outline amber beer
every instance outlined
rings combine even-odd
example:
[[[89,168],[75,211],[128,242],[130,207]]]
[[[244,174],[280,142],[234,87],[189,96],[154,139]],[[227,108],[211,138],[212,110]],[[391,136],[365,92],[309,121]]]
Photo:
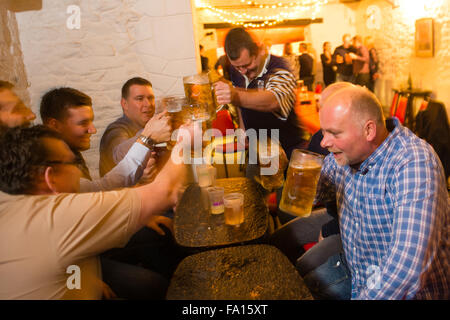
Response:
[[[182,124],[185,123],[187,115],[186,115],[189,111],[182,107],[187,104],[185,98],[177,97],[166,97],[166,107],[167,113],[169,117],[169,123],[171,127],[172,131],[179,129]],[[167,145],[169,149],[173,148],[176,142],[177,141],[169,141]]]
[[[244,195],[240,193],[231,193],[225,195],[223,199],[224,201],[224,213],[225,223],[232,226],[239,227],[244,221]]]
[[[280,203],[280,209],[285,212],[293,214],[302,217],[309,216],[311,212],[313,203],[315,197],[318,179],[320,175],[323,157],[310,152],[301,151],[297,148],[292,154]]]
[[[267,190],[271,191],[282,187],[285,180],[284,177],[284,171],[287,165],[287,159],[284,151],[279,145],[275,144],[269,144],[264,150],[264,145],[260,145],[259,155],[260,177],[261,185]],[[267,171],[273,170],[275,172],[268,174],[264,174],[262,168],[271,168]]]
[[[198,75],[188,76],[183,78],[184,89],[186,97],[190,103],[207,104],[208,113],[210,114],[211,120],[214,120],[216,116],[216,106],[208,76],[205,74],[196,74]]]

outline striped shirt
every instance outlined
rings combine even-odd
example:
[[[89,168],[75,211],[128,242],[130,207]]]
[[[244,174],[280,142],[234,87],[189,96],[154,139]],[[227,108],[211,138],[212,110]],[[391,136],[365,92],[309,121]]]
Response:
[[[271,71],[268,75],[268,79],[264,81],[262,77],[268,73],[268,67],[271,57],[270,53],[266,59],[262,70],[255,80],[259,89],[264,89],[274,93],[281,110],[273,112],[276,117],[282,120],[286,120],[295,104],[296,98],[295,92],[296,86],[296,81],[294,75],[289,70],[280,68]],[[245,75],[241,75],[245,78],[245,88],[248,88],[251,82]],[[261,85],[257,82],[261,80]]]
[[[338,166],[332,154],[328,155],[324,162],[318,187],[317,201],[336,199],[340,222],[341,235],[346,258],[352,275],[352,299],[450,299],[450,268],[449,211],[450,203],[442,166],[431,146],[404,127],[394,118],[393,129],[383,143],[355,170],[348,166]]]

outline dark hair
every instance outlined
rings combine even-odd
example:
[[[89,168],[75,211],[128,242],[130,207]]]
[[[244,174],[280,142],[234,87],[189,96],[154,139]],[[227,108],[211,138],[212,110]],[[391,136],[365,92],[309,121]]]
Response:
[[[37,125],[29,128],[17,127],[6,130],[0,137],[0,190],[6,193],[13,194],[28,194],[35,186],[42,167],[38,167],[49,160],[49,152],[43,143],[42,138],[48,137],[63,140],[58,133],[42,125]]]
[[[1,80],[0,81],[0,90],[8,89],[11,90],[14,86],[13,84],[7,81]]]
[[[258,47],[250,35],[245,29],[241,28],[234,28],[229,31],[225,39],[225,51],[228,56],[230,60],[235,60],[239,58],[241,53],[242,49],[248,49],[250,56],[255,56],[258,52]]]
[[[40,106],[40,113],[42,120],[44,123],[51,118],[59,120],[63,120],[67,115],[67,109],[84,106],[92,106],[92,100],[89,96],[82,92],[73,88],[67,87],[60,88],[54,89],[46,93],[42,98]]]
[[[139,77],[134,77],[125,82],[125,83],[122,87],[122,98],[127,99],[129,94],[129,88],[133,85],[149,86],[152,87],[152,83],[149,81],[143,78]]]

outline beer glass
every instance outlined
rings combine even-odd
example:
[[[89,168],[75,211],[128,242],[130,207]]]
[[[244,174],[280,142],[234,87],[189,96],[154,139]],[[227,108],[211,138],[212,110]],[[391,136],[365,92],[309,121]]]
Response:
[[[284,182],[284,171],[287,165],[287,158],[284,151],[279,144],[270,141],[267,145],[259,143],[259,149],[258,156],[260,171],[260,182],[264,189],[271,191],[282,187]]]
[[[166,110],[170,120],[169,121],[172,131],[174,131],[178,129],[191,118],[190,113],[188,106],[188,103],[185,97],[181,96],[168,96],[163,98],[161,104],[163,105],[159,108]],[[175,145],[176,141],[168,141],[168,148],[171,149]]]
[[[215,215],[224,213],[224,206],[223,202],[224,192],[224,188],[220,187],[208,187],[207,190],[209,197],[210,202],[211,214]]]
[[[216,177],[216,170],[212,165],[204,164],[200,164],[195,167],[196,172],[197,176],[197,181],[200,187],[208,187],[214,185]]]
[[[285,184],[283,188],[282,195],[279,207],[282,211],[296,215],[296,216],[305,217],[310,215],[316,192],[317,184],[320,174],[324,156],[315,153],[299,149],[295,149],[292,153],[286,178]]]
[[[216,102],[214,98],[213,93],[208,75],[203,73],[183,77],[183,83],[186,97],[190,103],[195,103],[206,104],[209,115],[211,120],[214,120],[216,117]]]
[[[244,221],[244,195],[241,193],[230,193],[225,195],[223,199],[224,201],[224,211],[225,223],[232,226],[239,227]]]

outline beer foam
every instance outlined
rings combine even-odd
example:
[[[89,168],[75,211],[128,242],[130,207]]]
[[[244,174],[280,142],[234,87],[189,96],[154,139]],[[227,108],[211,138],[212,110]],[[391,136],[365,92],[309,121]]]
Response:
[[[298,161],[292,161],[294,162],[290,163],[290,167],[292,167],[296,169],[303,169],[301,170],[308,169],[320,169],[321,167],[321,165],[314,161],[306,161],[302,162]]]
[[[196,84],[200,85],[205,84],[209,84],[209,78],[207,77],[192,76],[188,76],[183,79],[185,84]]]

